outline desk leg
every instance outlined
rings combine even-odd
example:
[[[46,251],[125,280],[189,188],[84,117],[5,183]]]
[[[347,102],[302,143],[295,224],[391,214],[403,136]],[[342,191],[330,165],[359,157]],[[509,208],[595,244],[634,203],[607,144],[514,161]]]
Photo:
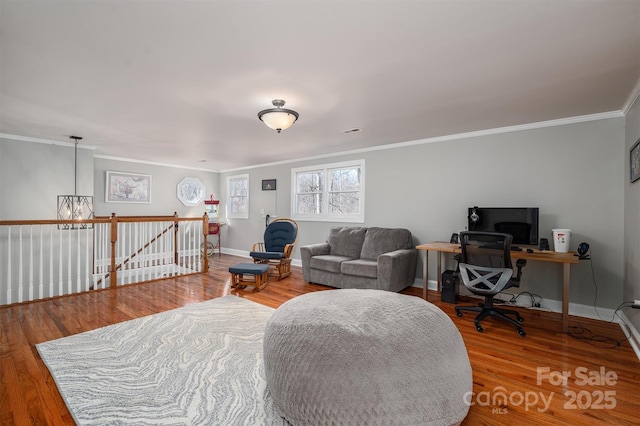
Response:
[[[440,252],[438,252],[437,263],[437,290],[440,294],[442,290],[442,287],[441,278],[442,276],[442,256],[444,256],[444,253]]]
[[[562,332],[567,334],[568,330],[569,301],[570,270],[570,263],[563,263],[563,284],[562,307]]]
[[[427,297],[428,291],[428,250],[422,250],[423,254],[423,298],[424,300],[428,300],[428,295]]]

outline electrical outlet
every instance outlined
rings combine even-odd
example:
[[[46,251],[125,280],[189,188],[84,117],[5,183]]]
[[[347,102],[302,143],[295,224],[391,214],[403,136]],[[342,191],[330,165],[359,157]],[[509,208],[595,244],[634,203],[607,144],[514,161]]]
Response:
[[[640,305],[640,299],[635,299],[634,301],[634,305]]]

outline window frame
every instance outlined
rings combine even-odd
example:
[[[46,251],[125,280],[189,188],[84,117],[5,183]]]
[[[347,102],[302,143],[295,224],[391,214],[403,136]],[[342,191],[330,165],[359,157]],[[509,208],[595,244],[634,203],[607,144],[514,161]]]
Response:
[[[227,200],[226,217],[232,219],[249,219],[250,203],[250,186],[249,174],[243,174],[239,175],[227,176],[226,181],[227,196]],[[246,212],[232,212],[231,208],[233,205],[232,201],[231,186],[231,182],[234,180],[242,180],[242,179],[246,181]]]
[[[364,223],[365,219],[365,159],[359,159],[327,164],[322,164],[291,169],[291,206],[292,218],[299,221],[338,222]],[[329,214],[329,196],[331,192],[329,189],[329,175],[332,170],[341,169],[352,168],[356,167],[360,169],[359,202],[359,212],[355,214]],[[322,209],[323,213],[315,214],[300,214],[297,209],[298,187],[297,174],[312,171],[323,171],[323,189],[320,193],[322,194]]]

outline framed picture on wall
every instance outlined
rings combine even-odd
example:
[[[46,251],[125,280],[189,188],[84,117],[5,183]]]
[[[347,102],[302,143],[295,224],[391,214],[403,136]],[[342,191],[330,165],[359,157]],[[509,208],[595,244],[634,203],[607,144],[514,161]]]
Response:
[[[178,183],[177,188],[177,198],[186,206],[195,206],[201,203],[204,198],[205,187],[200,180],[196,178],[187,177]]]
[[[640,138],[632,147],[630,150],[630,181],[634,182],[640,179]]]
[[[105,202],[147,203],[151,203],[151,175],[147,175],[123,172],[107,171],[106,174]]]
[[[276,179],[268,179],[266,180],[262,180],[262,189],[263,191],[268,190],[276,190]]]

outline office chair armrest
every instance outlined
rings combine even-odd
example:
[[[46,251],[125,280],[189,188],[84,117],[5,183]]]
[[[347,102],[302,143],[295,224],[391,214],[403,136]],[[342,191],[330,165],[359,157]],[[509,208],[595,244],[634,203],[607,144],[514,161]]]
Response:
[[[517,259],[516,262],[517,273],[515,279],[515,280],[519,282],[521,277],[522,272],[522,268],[527,265],[527,260],[525,259]]]
[[[461,254],[455,254],[453,257],[453,259],[456,263],[456,265],[454,273],[457,275],[458,275],[460,270],[459,263],[461,262],[462,256]]]

